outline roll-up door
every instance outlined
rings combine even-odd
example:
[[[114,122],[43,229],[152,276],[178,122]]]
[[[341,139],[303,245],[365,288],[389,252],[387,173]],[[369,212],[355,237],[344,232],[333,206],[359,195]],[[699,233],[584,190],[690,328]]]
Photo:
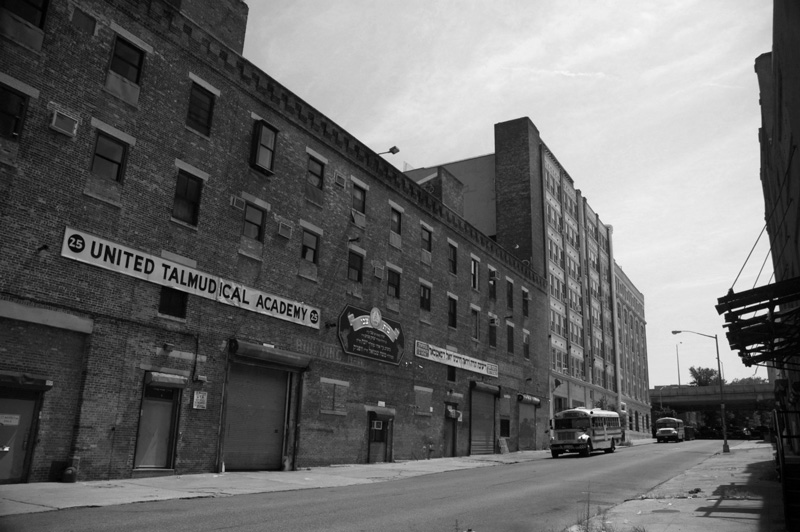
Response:
[[[518,394],[517,399],[519,406],[519,417],[518,421],[519,431],[519,450],[536,450],[536,438],[537,427],[536,416],[537,410],[540,404],[540,399],[534,396],[527,394]]]
[[[487,454],[493,454],[495,447],[495,398],[499,393],[499,387],[478,383],[473,381],[471,393],[470,441],[470,455]]]
[[[230,368],[228,387],[224,447],[224,462],[226,470],[280,470],[282,465],[287,399],[288,372],[256,365],[233,363]]]

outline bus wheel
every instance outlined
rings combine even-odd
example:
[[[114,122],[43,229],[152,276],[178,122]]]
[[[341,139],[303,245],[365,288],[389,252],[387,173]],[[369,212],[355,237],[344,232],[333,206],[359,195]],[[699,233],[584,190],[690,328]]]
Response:
[[[552,450],[551,451],[551,455],[553,459],[558,458],[560,454],[558,451]]]
[[[615,441],[613,438],[611,442],[611,447],[603,450],[606,453],[613,453],[615,450]]]

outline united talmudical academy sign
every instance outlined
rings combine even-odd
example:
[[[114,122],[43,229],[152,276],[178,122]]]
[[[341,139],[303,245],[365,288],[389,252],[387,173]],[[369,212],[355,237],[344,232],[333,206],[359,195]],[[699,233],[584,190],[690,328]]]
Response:
[[[66,228],[61,252],[62,256],[115,272],[185,292],[221,303],[316,329],[320,328],[320,310],[302,303],[271,294],[191,268],[185,265],[133,249],[72,228]]]

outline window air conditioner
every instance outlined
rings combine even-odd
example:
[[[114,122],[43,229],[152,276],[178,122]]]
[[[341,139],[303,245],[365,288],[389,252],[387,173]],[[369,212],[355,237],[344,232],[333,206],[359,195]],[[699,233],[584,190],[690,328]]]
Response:
[[[290,239],[292,234],[292,226],[284,222],[279,222],[278,232],[279,236]]]
[[[51,117],[50,128],[60,133],[73,138],[77,133],[78,121],[77,119],[67,115],[57,110],[54,110]]]
[[[231,195],[230,200],[230,205],[235,208],[239,210],[244,210],[246,201],[242,198],[234,195]]]

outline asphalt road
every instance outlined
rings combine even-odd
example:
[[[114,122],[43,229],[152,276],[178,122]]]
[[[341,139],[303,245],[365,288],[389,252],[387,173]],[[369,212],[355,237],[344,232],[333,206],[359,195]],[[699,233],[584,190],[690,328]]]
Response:
[[[614,454],[596,453],[588,458],[571,455],[523,463],[441,473],[375,484],[326,489],[314,489],[209,499],[180,500],[65,510],[0,518],[0,531],[24,532],[28,531],[125,532],[142,531],[331,532],[452,532],[472,529],[477,532],[557,532],[592,514],[644,493],[720,451],[719,441],[698,440],[690,442],[646,445],[619,449]]]

